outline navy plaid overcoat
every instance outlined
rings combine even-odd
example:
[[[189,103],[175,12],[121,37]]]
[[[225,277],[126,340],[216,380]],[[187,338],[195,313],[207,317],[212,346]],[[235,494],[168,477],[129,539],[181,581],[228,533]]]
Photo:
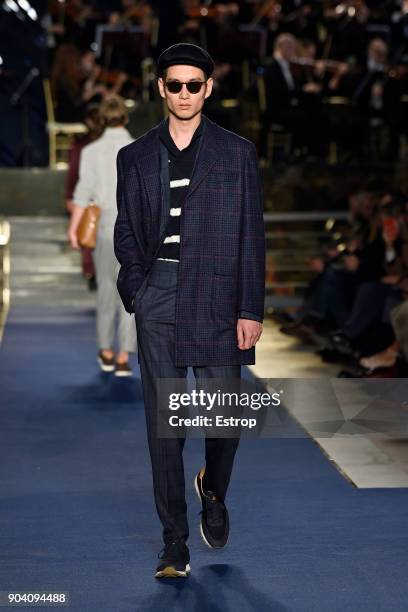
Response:
[[[199,150],[187,194],[182,204],[180,255],[175,320],[175,366],[240,365],[255,363],[255,347],[245,350],[238,349],[236,325],[240,311],[254,314],[262,322],[264,313],[265,269],[265,236],[262,199],[255,145],[246,139],[222,128],[203,115],[203,128]],[[127,312],[133,313],[133,301],[143,289],[148,273],[163,239],[163,227],[168,215],[161,161],[158,125],[132,143],[119,151],[117,162],[117,200],[118,210],[114,233],[115,254],[121,266],[117,281],[118,290]]]

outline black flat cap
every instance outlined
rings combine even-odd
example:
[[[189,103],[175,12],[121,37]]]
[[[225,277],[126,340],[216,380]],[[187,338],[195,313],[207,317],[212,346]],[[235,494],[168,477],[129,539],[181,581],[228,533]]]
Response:
[[[196,45],[188,43],[178,43],[171,46],[161,53],[158,59],[157,65],[158,71],[158,76],[161,77],[165,68],[174,65],[191,65],[202,69],[207,76],[211,75],[214,69],[214,63],[208,52],[202,48]]]

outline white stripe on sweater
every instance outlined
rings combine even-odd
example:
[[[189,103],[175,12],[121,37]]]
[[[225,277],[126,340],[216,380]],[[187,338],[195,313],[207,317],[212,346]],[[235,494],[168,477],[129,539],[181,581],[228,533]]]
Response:
[[[165,243],[169,243],[180,242],[180,235],[170,235],[172,236],[166,236],[163,242]]]
[[[159,260],[164,261],[179,262],[179,260],[178,259],[164,258],[156,258]]]
[[[180,216],[181,214],[181,207],[177,208],[170,208],[170,216]]]
[[[170,188],[174,188],[188,186],[190,182],[190,179],[186,178],[182,179],[172,180],[170,182]]]

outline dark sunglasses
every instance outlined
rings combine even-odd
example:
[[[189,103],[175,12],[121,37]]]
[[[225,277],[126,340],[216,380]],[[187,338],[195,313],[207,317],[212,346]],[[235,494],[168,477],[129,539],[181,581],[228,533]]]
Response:
[[[202,85],[206,83],[206,81],[198,81],[182,82],[174,80],[168,80],[170,81],[165,81],[165,85],[169,92],[175,94],[181,92],[183,84],[185,84],[189,93],[193,94],[197,94],[201,89]]]

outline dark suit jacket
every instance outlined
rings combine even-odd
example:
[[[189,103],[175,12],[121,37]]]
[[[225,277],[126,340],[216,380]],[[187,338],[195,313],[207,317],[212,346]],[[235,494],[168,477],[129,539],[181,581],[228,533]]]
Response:
[[[253,143],[220,127],[203,115],[203,132],[192,177],[186,197],[182,204],[180,257],[175,319],[175,366],[254,364],[255,360],[255,348],[240,350],[237,345],[236,328],[237,318],[242,311],[253,314],[262,321],[264,313],[265,260],[265,238],[262,200],[256,151]],[[126,310],[133,313],[133,300],[137,302],[163,238],[164,221],[168,216],[168,200],[165,196],[166,185],[161,168],[158,129],[157,125],[133,143],[121,149],[117,161],[118,178],[117,189],[118,212],[114,233],[115,254],[121,266],[117,281],[117,287]]]
[[[292,108],[292,102],[298,100],[301,94],[298,84],[294,77],[295,87],[293,91],[289,89],[281,68],[277,60],[273,59],[270,63],[264,66],[264,78],[267,108],[267,112],[273,119],[277,121]]]

